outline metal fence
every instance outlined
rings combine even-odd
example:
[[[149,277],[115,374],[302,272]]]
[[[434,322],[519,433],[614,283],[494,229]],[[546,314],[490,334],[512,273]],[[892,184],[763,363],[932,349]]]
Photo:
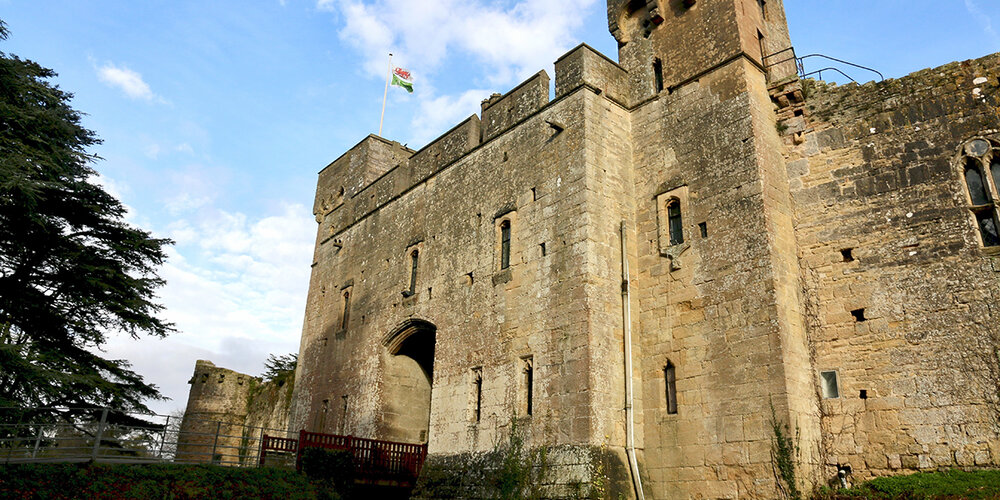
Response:
[[[285,429],[246,426],[238,422],[190,418],[184,419],[179,415],[139,414],[105,408],[0,408],[0,463],[65,462],[147,463],[169,462],[178,463],[204,463],[240,467],[255,467],[259,465],[260,442],[264,434],[285,435]]]

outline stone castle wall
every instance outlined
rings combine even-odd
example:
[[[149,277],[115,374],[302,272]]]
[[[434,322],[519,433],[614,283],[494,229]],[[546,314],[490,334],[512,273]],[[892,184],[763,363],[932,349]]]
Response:
[[[191,386],[188,402],[177,438],[178,442],[176,460],[182,462],[215,463],[226,465],[247,465],[257,455],[262,434],[285,437],[287,429],[292,384],[291,379],[264,382],[259,378],[216,366],[211,361],[197,360],[192,378],[188,381]]]
[[[609,0],[609,26],[620,45],[618,64],[583,44],[556,61],[552,101],[549,76],[542,71],[507,93],[486,98],[481,110],[418,151],[376,136],[367,137],[320,172],[314,208],[318,230],[294,389],[272,387],[253,400],[240,388],[191,390],[197,411],[215,411],[214,392],[227,393],[241,419],[299,429],[429,445],[430,456],[419,495],[435,498],[434,483],[472,495],[462,469],[494,451],[516,422],[529,447],[548,447],[553,474],[546,494],[555,497],[602,491],[634,497],[626,450],[628,411],[632,409],[639,476],[646,498],[773,498],[785,486],[774,471],[773,425],[786,426],[799,448],[794,458],[801,489],[827,482],[848,465],[853,479],[935,467],[1000,464],[997,345],[1000,253],[983,247],[967,197],[960,164],[961,146],[974,137],[998,139],[998,56],[922,72],[884,83],[837,87],[794,78],[794,64],[772,64],[768,57],[790,47],[781,1],[711,0],[630,2]],[[837,396],[828,398],[821,373],[835,372]],[[625,371],[626,333],[632,339],[633,371]],[[635,401],[626,399],[626,375],[635,383]],[[680,225],[672,226],[671,206],[680,208]],[[503,257],[509,227],[509,267]]]
[[[841,397],[820,399],[826,466],[850,465],[860,478],[900,471],[955,466],[994,465],[1000,463],[997,429],[997,358],[1000,292],[1000,252],[984,246],[969,209],[960,150],[969,139],[983,137],[997,139],[1000,126],[1000,55],[925,70],[894,81],[841,86],[806,81],[806,102],[783,109],[790,185],[793,195],[813,357],[816,371],[837,371]],[[863,321],[851,314],[863,310]]]

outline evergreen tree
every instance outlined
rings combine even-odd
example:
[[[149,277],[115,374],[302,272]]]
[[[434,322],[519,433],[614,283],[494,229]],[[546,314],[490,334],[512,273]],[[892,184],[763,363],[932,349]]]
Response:
[[[90,166],[99,158],[86,150],[100,142],[95,133],[81,126],[81,114],[68,105],[72,95],[49,82],[56,73],[29,60],[0,52],[0,408],[105,406],[126,411],[148,411],[143,401],[162,398],[157,388],[130,369],[128,361],[107,359],[98,354],[109,334],[126,333],[137,339],[144,334],[162,338],[174,329],[156,316],[162,307],[154,302],[156,288],[164,283],[155,272],[165,259],[164,246],[172,243],[124,223],[125,207],[91,179],[97,174]],[[0,410],[0,421],[27,417],[17,411]],[[0,20],[0,40],[5,40],[9,32]],[[74,418],[78,412],[61,413],[64,418]]]

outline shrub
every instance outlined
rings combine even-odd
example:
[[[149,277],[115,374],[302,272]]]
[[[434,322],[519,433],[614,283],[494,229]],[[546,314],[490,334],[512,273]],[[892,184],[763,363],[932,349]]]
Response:
[[[152,498],[178,500],[207,498],[220,499],[259,498],[278,498],[282,500],[312,500],[317,498],[317,492],[305,477],[293,471],[272,468],[246,469],[200,465],[153,464],[24,464],[0,466],[0,498],[43,498],[56,500],[81,498],[104,499],[143,499]]]
[[[958,499],[985,499],[1000,498],[1000,470],[963,471],[955,469],[946,471],[917,473],[909,475],[877,478],[849,489],[842,490],[822,489],[813,497],[818,500],[835,500],[859,498],[865,498],[889,500]]]
[[[308,478],[317,483],[321,490],[328,491],[332,489],[342,496],[350,498],[355,483],[355,466],[352,453],[345,450],[333,450],[318,448],[306,448],[302,454],[302,470]]]

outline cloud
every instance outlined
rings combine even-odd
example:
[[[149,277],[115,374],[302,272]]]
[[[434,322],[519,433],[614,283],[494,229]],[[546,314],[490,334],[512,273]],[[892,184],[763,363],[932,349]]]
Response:
[[[965,6],[968,12],[980,22],[986,35],[992,42],[995,47],[1000,46],[1000,36],[993,27],[991,18],[972,0],[964,0]]]
[[[426,98],[419,103],[420,111],[414,115],[411,128],[415,131],[411,140],[416,144],[421,145],[430,141],[443,131],[448,129],[467,117],[480,111],[482,100],[490,95],[490,91],[481,89],[468,90],[457,96],[443,96]]]
[[[409,141],[418,147],[471,114],[480,111],[479,103],[492,92],[506,90],[544,68],[552,74],[552,62],[578,42],[574,32],[582,27],[585,12],[596,0],[524,0],[499,4],[482,0],[440,0],[433,2],[414,2],[410,0],[377,0],[368,4],[357,0],[316,0],[317,9],[334,13],[340,26],[339,37],[362,56],[362,73],[373,79],[385,78],[387,53],[393,52],[393,65],[405,67],[413,72],[417,91],[412,97],[401,95],[393,99],[413,99],[423,115],[413,119]],[[471,63],[471,70],[466,66],[464,79],[494,86],[493,90],[463,90],[457,94],[436,95],[435,73],[440,67],[458,62]]]
[[[168,283],[159,290],[159,302],[165,307],[162,317],[175,324],[178,332],[162,340],[149,338],[133,341],[126,335],[112,337],[106,348],[110,356],[131,360],[133,369],[175,401],[154,403],[150,407],[162,413],[185,405],[190,377],[197,359],[209,359],[217,365],[254,375],[259,374],[269,353],[281,354],[298,351],[316,226],[309,209],[299,204],[286,204],[275,213],[256,219],[239,212],[216,211],[196,223],[186,219],[175,220],[156,234],[174,239],[177,245],[167,248],[169,258],[158,274]]]
[[[584,15],[567,15],[567,12],[580,12],[593,4],[595,0],[521,1],[506,10],[482,1],[464,0],[442,0],[434,2],[414,2],[410,0],[380,0],[367,5],[356,0],[317,0],[317,8],[341,14],[345,23],[339,33],[341,39],[362,52],[365,58],[364,68],[368,75],[374,77],[384,77],[386,54],[391,51],[419,75],[430,73],[447,57],[456,52],[471,56],[483,65],[487,77],[492,83],[503,84],[528,76],[549,65],[573,44],[573,31],[581,27]]]
[[[98,78],[103,82],[122,91],[128,98],[150,101],[158,98],[152,91],[148,84],[145,82],[140,74],[124,66],[118,67],[111,63],[107,63],[97,69]]]

